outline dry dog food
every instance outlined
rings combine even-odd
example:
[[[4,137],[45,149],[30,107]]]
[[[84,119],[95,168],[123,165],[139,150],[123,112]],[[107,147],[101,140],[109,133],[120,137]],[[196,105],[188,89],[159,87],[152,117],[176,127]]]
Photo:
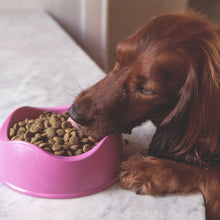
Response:
[[[66,120],[70,117],[67,111],[62,114],[58,114],[50,111],[44,111],[39,117],[35,119],[31,119],[27,118],[14,124],[9,130],[8,136],[10,140],[20,140],[32,143],[43,149],[48,152],[58,155],[67,156],[71,156],[78,155],[84,153],[88,151],[98,144],[96,139],[90,136],[86,136],[71,125],[72,124]]]

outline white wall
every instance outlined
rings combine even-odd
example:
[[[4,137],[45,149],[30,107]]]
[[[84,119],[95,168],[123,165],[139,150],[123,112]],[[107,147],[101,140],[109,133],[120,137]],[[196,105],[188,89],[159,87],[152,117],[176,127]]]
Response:
[[[0,0],[0,11],[13,10],[45,10],[49,12],[78,43],[104,70],[107,62],[106,57],[106,31],[107,27],[106,23],[107,17],[107,0]]]

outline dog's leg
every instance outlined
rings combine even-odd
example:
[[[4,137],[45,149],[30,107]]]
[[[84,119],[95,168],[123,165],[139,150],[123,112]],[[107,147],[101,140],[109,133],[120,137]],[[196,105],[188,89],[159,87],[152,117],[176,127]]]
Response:
[[[130,189],[138,194],[161,195],[168,193],[174,193],[178,192],[185,193],[200,191],[203,193],[206,203],[206,212],[207,220],[211,220],[220,219],[220,197],[213,197],[211,191],[215,192],[217,189],[218,193],[216,194],[220,194],[220,187],[216,178],[216,184],[212,190],[210,190],[211,185],[209,181],[210,172],[204,168],[195,166],[191,166],[186,164],[164,159],[152,157],[152,156],[143,157],[143,156],[138,155],[130,157],[127,161],[124,161],[121,165],[121,169],[119,177],[120,182],[122,187],[125,188]]]
[[[138,155],[136,156],[131,156],[128,160],[123,162],[120,167],[121,169],[119,177],[122,187],[129,189],[136,192],[138,190],[142,194],[158,195],[162,195],[166,193],[180,192],[184,192],[199,191],[199,179],[203,176],[198,172],[196,172],[196,168],[185,164],[169,160],[154,157],[150,156],[145,157]]]
[[[206,207],[206,219],[209,220],[220,220],[220,167],[213,167],[213,168],[205,170],[205,172],[203,180],[200,185],[201,192],[202,192],[205,199]]]

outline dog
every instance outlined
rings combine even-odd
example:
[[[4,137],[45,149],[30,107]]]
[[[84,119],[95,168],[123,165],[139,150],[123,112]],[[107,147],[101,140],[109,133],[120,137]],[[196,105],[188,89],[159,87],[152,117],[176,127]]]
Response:
[[[120,183],[123,188],[132,190],[138,194],[163,195],[167,193],[180,193],[201,192],[204,196],[206,208],[206,219],[211,220],[220,219],[220,32],[219,28],[201,15],[191,12],[184,13],[173,13],[159,16],[154,18],[127,39],[117,45],[115,67],[106,77],[91,87],[81,92],[74,101],[69,110],[70,115],[82,131],[99,139],[113,132],[130,133],[133,128],[148,120],[152,121],[157,128],[148,149],[145,154],[134,155],[121,163],[119,177]]]

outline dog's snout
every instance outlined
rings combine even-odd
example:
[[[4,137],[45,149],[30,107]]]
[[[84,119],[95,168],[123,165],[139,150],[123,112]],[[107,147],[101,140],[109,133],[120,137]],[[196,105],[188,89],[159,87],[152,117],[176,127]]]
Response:
[[[78,104],[73,104],[68,110],[70,117],[77,123],[81,125],[88,125],[91,120],[89,119],[83,111]]]

